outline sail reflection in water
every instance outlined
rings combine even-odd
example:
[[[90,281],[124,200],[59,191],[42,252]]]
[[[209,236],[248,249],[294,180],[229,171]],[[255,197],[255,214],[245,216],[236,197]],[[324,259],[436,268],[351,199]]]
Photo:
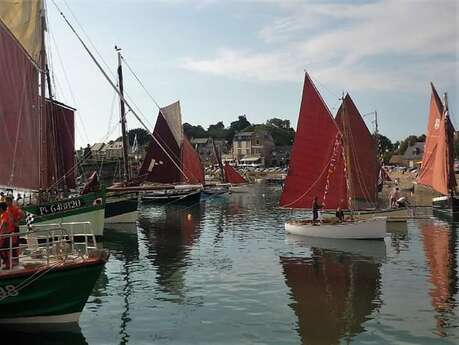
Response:
[[[442,336],[446,336],[450,325],[450,320],[454,320],[454,308],[457,303],[453,297],[457,292],[457,285],[458,281],[457,274],[457,255],[456,251],[457,233],[457,229],[455,223],[449,224],[437,221],[420,223],[420,226],[423,239],[423,245],[428,269],[432,286],[429,292],[432,306],[436,312],[436,330],[438,335]]]
[[[189,264],[188,257],[193,245],[199,238],[201,217],[204,212],[204,204],[189,207],[169,205],[165,207],[155,207],[145,208],[139,221],[140,226],[147,239],[148,258],[156,269],[156,279],[160,289],[164,292],[171,294],[173,300],[180,303],[184,297],[184,288],[185,282],[184,275]],[[168,299],[171,297],[164,297]]]
[[[380,305],[379,299],[380,293],[380,265],[372,258],[352,255],[344,252],[312,247],[312,257],[308,258],[292,257],[280,257],[286,283],[291,291],[291,296],[294,300],[291,306],[298,318],[298,331],[303,344],[339,344],[341,339],[348,339],[364,331],[364,323]]]

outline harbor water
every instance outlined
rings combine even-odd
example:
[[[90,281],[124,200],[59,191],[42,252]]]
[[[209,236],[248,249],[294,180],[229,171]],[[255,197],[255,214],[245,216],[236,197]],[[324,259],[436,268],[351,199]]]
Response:
[[[458,269],[458,224],[448,219],[417,219],[402,223],[388,224],[388,234],[384,241],[315,240],[288,236],[284,233],[284,222],[298,213],[277,208],[281,188],[259,184],[251,187],[250,192],[211,198],[191,207],[165,206],[142,206],[138,224],[132,228],[106,229],[103,246],[111,251],[111,256],[81,315],[80,326],[70,329],[42,331],[39,336],[20,330],[14,335],[16,340],[29,344],[288,344],[459,344]]]

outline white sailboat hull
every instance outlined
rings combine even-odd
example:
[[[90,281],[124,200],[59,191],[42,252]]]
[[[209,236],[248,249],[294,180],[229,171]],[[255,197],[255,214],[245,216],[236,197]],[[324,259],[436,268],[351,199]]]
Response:
[[[244,185],[231,185],[229,188],[230,192],[233,193],[248,193],[249,191],[249,186],[246,184],[242,184]]]
[[[352,222],[347,222],[335,224],[327,224],[323,223],[315,225],[309,222],[303,222],[293,221],[285,223],[285,231],[289,234],[313,237],[325,238],[348,239],[384,239],[386,232],[386,217],[375,217],[369,219]]]

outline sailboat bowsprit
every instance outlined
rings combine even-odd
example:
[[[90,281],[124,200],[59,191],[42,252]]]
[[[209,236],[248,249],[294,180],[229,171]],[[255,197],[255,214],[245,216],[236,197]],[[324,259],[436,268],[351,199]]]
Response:
[[[374,142],[370,142],[370,148],[363,148],[372,152],[370,155],[364,151],[353,141],[362,139],[351,136],[357,129],[366,135],[361,125],[365,126],[349,96],[345,97],[336,122],[332,116],[308,74],[306,74],[296,135],[288,171],[280,201],[280,206],[286,208],[311,209],[315,197],[319,202],[324,210],[353,210],[360,207],[363,201],[374,205],[376,198],[376,187],[378,170]],[[363,239],[382,239],[385,235],[386,217],[373,217],[369,219],[359,219],[351,218],[342,222],[333,222],[292,221],[285,224],[286,232],[316,237],[348,238]],[[367,162],[363,163],[366,158]]]

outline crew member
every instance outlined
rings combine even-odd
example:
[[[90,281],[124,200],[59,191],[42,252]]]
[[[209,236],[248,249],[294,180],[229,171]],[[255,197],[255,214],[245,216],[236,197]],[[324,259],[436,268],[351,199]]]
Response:
[[[336,211],[336,218],[337,218],[339,222],[343,222],[344,220],[344,214],[343,209],[342,211],[340,207],[338,207]]]
[[[318,203],[318,199],[317,196],[314,196],[312,205],[313,219],[313,223],[316,224],[319,218],[319,211],[322,207],[323,206]]]
[[[13,196],[9,195],[5,197],[5,202],[7,206],[7,211],[11,214],[14,226],[14,232],[19,234],[20,228],[19,230],[19,225],[21,221],[25,218],[24,213],[21,208],[18,207],[13,201]],[[18,264],[19,250],[14,248],[13,252],[14,260],[14,264]],[[15,235],[13,242],[16,243],[15,247],[17,247],[19,242],[19,237]]]
[[[12,214],[7,211],[7,206],[5,202],[0,202],[0,214],[1,212],[0,221],[0,235],[6,235],[14,233],[14,222]],[[6,236],[0,236],[0,256],[4,263],[6,269],[11,269],[10,262],[10,243],[12,248],[18,246],[15,240],[16,236],[12,237]]]

